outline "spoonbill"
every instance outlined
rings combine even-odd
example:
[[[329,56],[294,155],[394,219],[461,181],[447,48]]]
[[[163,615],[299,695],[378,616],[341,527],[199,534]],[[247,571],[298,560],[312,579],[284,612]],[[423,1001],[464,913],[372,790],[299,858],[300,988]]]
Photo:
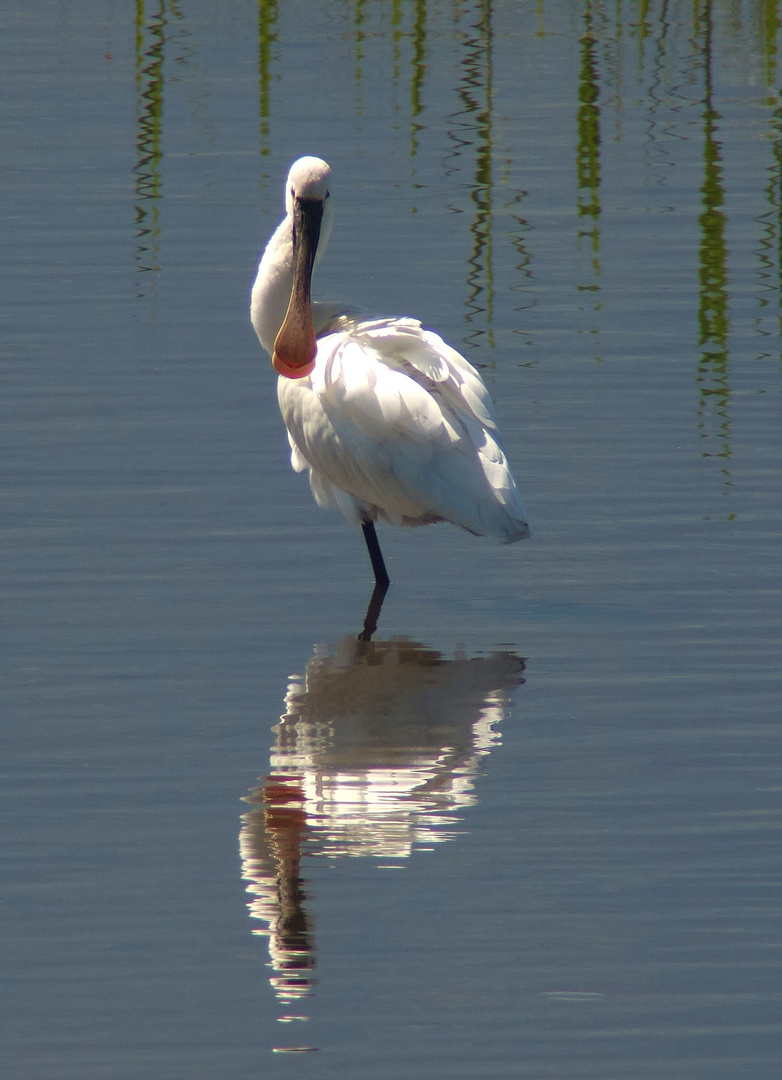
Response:
[[[411,317],[375,317],[349,304],[311,301],[311,276],[330,235],[333,212],[331,169],[321,158],[305,156],[292,163],[285,186],[285,217],[270,238],[260,262],[251,297],[251,321],[278,374],[278,402],[287,429],[293,470],[307,471],[316,503],[341,511],[349,523],[363,532],[381,601],[390,580],[375,532],[376,520],[409,527],[447,521],[472,533],[510,544],[529,535],[524,507],[501,445],[488,390],[475,368],[436,334]]]

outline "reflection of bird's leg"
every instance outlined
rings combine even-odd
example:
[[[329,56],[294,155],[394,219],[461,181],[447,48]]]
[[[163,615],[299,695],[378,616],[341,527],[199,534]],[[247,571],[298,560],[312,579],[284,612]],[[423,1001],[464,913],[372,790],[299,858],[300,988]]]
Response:
[[[374,524],[371,520],[361,523],[375,579],[376,587],[387,591],[390,582],[375,530]]]
[[[375,632],[385,596],[388,589],[388,582],[382,584],[378,582],[375,586],[369,602],[362,631],[358,636],[358,641],[370,641],[373,634]]]

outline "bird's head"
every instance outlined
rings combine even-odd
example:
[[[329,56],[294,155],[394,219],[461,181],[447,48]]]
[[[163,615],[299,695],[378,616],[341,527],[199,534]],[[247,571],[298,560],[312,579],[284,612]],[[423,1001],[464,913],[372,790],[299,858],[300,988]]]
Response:
[[[311,276],[319,251],[324,249],[330,230],[332,212],[330,198],[331,171],[327,163],[320,158],[308,156],[299,159],[291,166],[286,183],[285,198],[287,218],[291,221],[293,260],[293,276],[290,300],[285,318],[275,340],[272,362],[277,372],[289,378],[301,378],[309,375],[314,368],[317,346],[311,308]]]

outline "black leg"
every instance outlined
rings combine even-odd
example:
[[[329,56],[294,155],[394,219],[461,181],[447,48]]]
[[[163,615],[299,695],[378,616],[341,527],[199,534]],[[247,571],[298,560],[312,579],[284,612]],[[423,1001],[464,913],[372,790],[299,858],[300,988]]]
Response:
[[[377,587],[387,591],[390,581],[377,538],[374,523],[370,521],[361,523]]]
[[[362,631],[358,636],[358,640],[367,642],[371,641],[372,636],[375,632],[382,607],[388,588],[387,584],[376,584],[370,599],[367,610]]]
[[[375,530],[374,522],[362,522],[362,527],[375,579],[375,587],[370,599],[365,618],[363,629],[359,636],[359,640],[370,641],[372,636],[376,629],[379,616],[390,582]]]

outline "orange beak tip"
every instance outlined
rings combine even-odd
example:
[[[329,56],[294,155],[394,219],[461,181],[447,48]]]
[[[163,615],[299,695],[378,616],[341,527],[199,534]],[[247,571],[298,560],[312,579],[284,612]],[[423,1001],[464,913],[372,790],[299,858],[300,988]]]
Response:
[[[315,364],[315,358],[308,362],[302,365],[294,365],[285,360],[276,351],[273,353],[272,362],[273,366],[279,374],[287,378],[294,379],[298,379],[306,377],[314,370]]]

